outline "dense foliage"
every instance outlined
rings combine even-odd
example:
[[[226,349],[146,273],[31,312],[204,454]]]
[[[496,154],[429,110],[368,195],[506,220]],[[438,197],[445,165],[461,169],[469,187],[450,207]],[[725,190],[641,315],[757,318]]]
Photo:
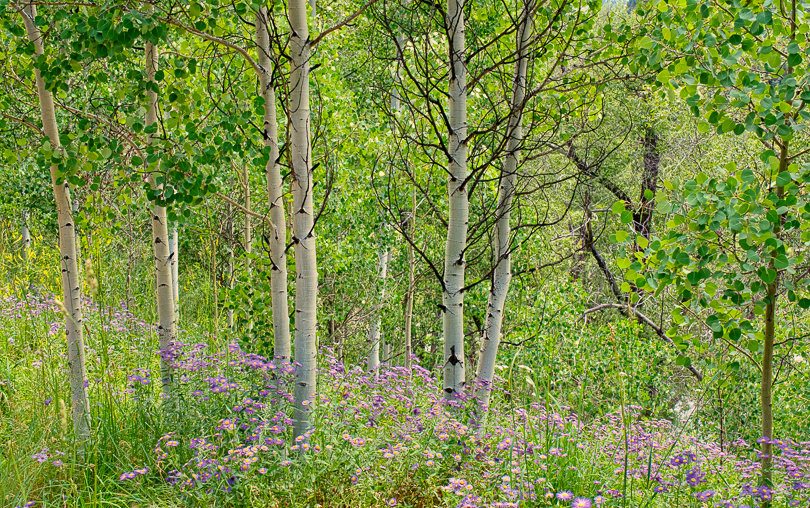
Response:
[[[0,506],[570,506],[575,507],[808,506],[810,465],[810,199],[809,5],[800,0],[654,0],[623,5],[595,0],[406,2],[157,0],[0,2]]]

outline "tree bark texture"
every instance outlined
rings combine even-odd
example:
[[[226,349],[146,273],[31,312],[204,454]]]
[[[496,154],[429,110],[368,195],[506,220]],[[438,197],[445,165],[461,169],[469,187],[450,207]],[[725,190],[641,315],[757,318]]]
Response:
[[[765,310],[764,343],[762,364],[761,395],[760,399],[762,416],[761,435],[769,439],[761,445],[762,458],[761,463],[762,481],[768,485],[772,482],[773,446],[770,441],[773,437],[773,399],[772,395],[773,381],[773,362],[775,335],[775,316],[777,305],[779,278],[779,273],[775,266],[775,262],[778,252],[774,248],[768,268],[777,274],[775,280],[766,286],[768,302]],[[780,155],[780,172],[787,171],[789,162],[788,155],[788,142],[783,140]],[[781,217],[773,229],[774,235],[778,241],[781,235]],[[777,187],[777,194],[780,200],[785,194],[784,187]]]
[[[282,177],[279,159],[278,128],[275,91],[273,81],[271,52],[266,8],[261,8],[256,18],[258,61],[262,71],[259,77],[262,97],[264,98],[264,144],[270,151],[265,170],[272,228],[269,243],[272,266],[271,273],[271,285],[274,339],[274,355],[278,360],[287,361],[291,360],[291,349],[287,283],[288,277],[286,254],[286,246],[287,236]]]
[[[234,269],[235,257],[234,253],[235,243],[234,219],[232,209],[232,205],[228,204],[227,206],[228,222],[228,254],[227,277],[227,286],[230,294],[234,288]],[[234,310],[229,307],[226,312],[226,325],[229,331],[233,332],[234,328]]]
[[[291,60],[289,110],[291,134],[291,151],[293,210],[293,242],[295,246],[296,269],[295,344],[295,360],[297,364],[295,392],[294,429],[295,436],[303,435],[310,427],[309,418],[312,400],[316,390],[317,360],[317,283],[318,279],[315,236],[314,232],[313,173],[310,126],[309,79],[311,50],[308,30],[306,0],[289,0],[288,5],[288,17],[291,31],[289,49]]]
[[[655,204],[655,194],[657,190],[657,183],[659,179],[660,167],[659,136],[652,126],[647,126],[642,139],[643,153],[643,165],[642,182],[637,210],[633,211],[633,230],[649,241],[652,230],[652,220]]]
[[[179,243],[177,227],[176,225],[171,227],[170,236],[170,244],[169,242],[171,265],[172,285],[173,291],[172,293],[174,301],[175,323],[175,329],[176,327],[176,322],[179,318],[179,312],[180,308],[179,301]]]
[[[408,259],[409,274],[408,281],[408,287],[406,295],[406,309],[405,320],[404,343],[404,354],[405,356],[404,365],[406,369],[411,370],[412,366],[412,357],[413,353],[412,348],[413,313],[415,286],[415,270],[416,262],[415,253],[413,245],[409,242],[407,251]],[[415,239],[416,208],[417,204],[416,197],[416,187],[414,186],[412,197],[412,202],[411,213],[409,219],[409,226],[412,243]]]
[[[244,245],[245,253],[245,269],[247,273],[248,280],[251,280],[252,268],[253,262],[251,258],[252,250],[252,219],[249,213],[245,213]],[[247,164],[244,164],[242,176],[244,186],[244,205],[246,210],[251,210],[251,200],[250,177]],[[248,310],[246,328],[246,332],[252,333],[254,321],[252,311],[252,299],[249,295],[248,300]]]
[[[379,252],[379,279],[380,291],[378,307],[369,330],[369,334],[368,338],[369,344],[369,350],[367,362],[367,368],[370,373],[376,373],[380,365],[380,345],[382,341],[381,321],[380,310],[385,301],[386,295],[385,284],[387,277],[390,254],[386,249]],[[384,352],[383,358],[387,358],[387,353]]]
[[[152,221],[152,231],[158,316],[158,325],[157,329],[160,352],[160,360],[161,382],[164,396],[168,397],[171,393],[172,374],[167,353],[175,338],[175,322],[172,271],[169,240],[167,215],[165,207],[154,204],[151,209]],[[145,45],[146,71],[147,81],[155,84],[155,74],[158,68],[159,51],[156,46],[148,42]],[[158,118],[158,93],[151,88],[147,93],[149,103],[145,118],[145,126],[148,127],[156,123]],[[158,184],[153,172],[149,172],[149,182],[154,191],[162,189],[162,184]],[[147,143],[151,144],[153,135],[147,135]],[[145,161],[147,172],[149,163]]]
[[[59,241],[62,294],[65,316],[66,335],[68,348],[68,367],[71,395],[72,416],[76,438],[82,448],[89,439],[91,428],[90,407],[87,387],[85,355],[82,326],[83,320],[80,280],[76,252],[76,239],[71,207],[64,183],[58,184],[57,166],[52,165],[50,169],[51,181],[54,193],[59,229]],[[60,147],[59,135],[52,94],[46,87],[45,81],[37,68],[35,77],[43,129],[48,138],[53,151],[58,151]],[[28,39],[34,46],[36,56],[44,55],[43,38],[34,21],[37,15],[35,5],[28,5],[21,12]]]
[[[469,202],[467,183],[467,105],[465,41],[464,0],[448,0],[446,24],[449,36],[450,71],[449,90],[449,123],[448,150],[450,159],[448,166],[449,177],[447,187],[449,201],[448,228],[444,260],[443,317],[444,348],[443,355],[443,391],[446,399],[453,399],[465,388],[463,299],[464,295],[466,238],[468,230]]]
[[[478,361],[475,386],[477,399],[486,407],[489,403],[502,326],[505,303],[512,276],[511,271],[510,246],[510,218],[515,189],[520,150],[523,137],[522,120],[522,105],[526,95],[528,59],[528,47],[533,28],[532,15],[534,0],[528,0],[524,5],[519,28],[517,44],[518,59],[516,63],[507,129],[506,157],[500,179],[496,220],[493,237],[494,269],[491,289],[488,298],[486,318]]]
[[[31,239],[30,232],[28,225],[28,221],[29,215],[27,211],[23,211],[21,219],[21,254],[23,262],[27,262],[31,243]]]

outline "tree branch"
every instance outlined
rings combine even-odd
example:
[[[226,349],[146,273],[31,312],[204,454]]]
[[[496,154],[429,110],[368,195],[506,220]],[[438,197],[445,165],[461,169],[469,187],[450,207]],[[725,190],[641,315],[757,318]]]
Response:
[[[2,113],[3,117],[8,119],[19,123],[28,127],[35,132],[43,136],[46,134],[34,124],[26,120],[10,115],[6,113]]]
[[[333,32],[342,28],[355,19],[361,14],[369,7],[377,2],[379,0],[370,0],[365,4],[357,11],[342,21],[335,25],[327,29],[322,32],[310,43],[310,47],[314,47],[316,45],[327,35]]]
[[[648,317],[635,308],[631,306],[614,303],[604,303],[585,311],[579,319],[580,320],[584,319],[587,314],[610,308],[633,312],[639,320],[653,329],[660,339],[673,348],[677,350],[677,347],[671,339],[665,335],[664,331]],[[686,367],[698,381],[703,381],[703,375],[694,367],[690,365]]]

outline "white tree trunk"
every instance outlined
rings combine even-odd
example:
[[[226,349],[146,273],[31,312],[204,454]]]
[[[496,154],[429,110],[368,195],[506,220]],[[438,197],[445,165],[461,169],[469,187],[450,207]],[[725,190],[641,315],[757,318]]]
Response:
[[[244,236],[245,252],[246,256],[245,261],[245,269],[247,273],[248,280],[251,280],[252,268],[253,262],[251,258],[252,250],[252,219],[250,215],[245,212],[245,225]],[[243,168],[243,173],[242,177],[244,182],[244,205],[247,210],[251,210],[251,194],[248,167],[246,163]],[[248,304],[249,311],[247,317],[246,332],[252,332],[253,328],[253,320],[252,311],[253,309],[252,300],[249,296]]]
[[[449,133],[448,148],[450,159],[448,168],[449,178],[447,186],[449,201],[448,228],[445,252],[443,300],[443,326],[444,340],[443,389],[445,398],[451,399],[464,390],[465,381],[464,352],[463,291],[465,276],[465,255],[469,208],[467,181],[467,104],[465,46],[464,0],[448,0],[446,23],[450,40],[449,123]]]
[[[167,213],[165,208],[156,204],[152,206],[152,230],[158,316],[158,328],[159,350],[168,351],[175,338],[175,324],[172,270],[170,254]],[[158,68],[158,63],[159,52],[153,44],[147,42],[145,46],[146,72],[148,82],[155,82],[155,74]],[[149,101],[148,109],[145,116],[145,126],[149,127],[157,122],[158,114],[158,93],[153,90],[148,90],[147,94]],[[169,363],[162,354],[160,360],[161,382],[164,396],[169,397],[171,392],[172,374]],[[157,190],[163,187],[156,182],[154,174],[149,172],[149,182],[153,189]],[[151,143],[153,135],[147,135],[147,143]],[[148,172],[149,163],[145,161],[146,168]]]
[[[507,126],[507,134],[506,155],[500,180],[496,220],[493,237],[494,267],[492,285],[488,299],[486,318],[476,375],[476,397],[485,407],[489,402],[501,332],[505,303],[511,279],[510,242],[510,217],[515,188],[520,146],[523,137],[522,122],[523,102],[525,98],[527,80],[528,50],[533,28],[532,18],[535,0],[525,0],[518,33],[517,50],[518,54],[513,81],[512,99],[510,105],[511,111]]]
[[[369,350],[367,362],[367,368],[370,373],[376,373],[380,365],[380,345],[382,341],[381,320],[379,308],[375,313],[375,317],[369,330]],[[390,253],[386,250],[379,252],[379,275],[380,293],[378,307],[384,305],[386,295],[385,284],[387,277],[388,265],[390,258]],[[383,352],[383,358],[387,358],[388,354],[384,347]]]
[[[235,242],[234,219],[232,211],[232,205],[228,204],[227,206],[228,222],[228,254],[227,277],[228,277],[227,284],[229,292],[229,300],[234,287],[234,269],[235,257],[234,252]],[[226,312],[226,321],[227,327],[230,332],[233,332],[234,328],[234,310],[229,307]]]
[[[30,231],[28,225],[28,221],[29,215],[27,210],[22,211],[21,236],[21,253],[23,261],[27,263],[31,241]]]
[[[370,373],[376,373],[380,365],[380,349],[381,343],[383,351],[382,356],[384,361],[390,361],[390,345],[382,339],[380,310],[378,308],[371,326],[369,330],[369,351],[367,361],[367,368]],[[382,249],[379,254],[380,299],[376,306],[381,307],[385,302],[385,283],[390,255],[387,249]],[[396,112],[400,110],[400,102],[397,88],[393,86],[390,101],[390,106],[392,111]],[[397,49],[397,57],[399,60],[403,38],[400,34],[396,39]],[[399,65],[397,71],[397,78],[399,74]]]
[[[408,260],[409,272],[408,287],[406,295],[406,308],[405,321],[404,344],[404,353],[405,357],[404,364],[405,368],[409,370],[412,368],[412,338],[413,316],[413,310],[415,286],[415,268],[416,264],[415,253],[413,245],[409,242],[408,249]],[[416,201],[416,187],[414,186],[412,198],[412,204],[409,227],[410,231],[411,241],[415,243]]]
[[[290,78],[289,110],[291,134],[291,150],[293,209],[293,239],[296,259],[295,360],[299,365],[296,372],[294,427],[295,437],[304,434],[309,428],[309,415],[316,387],[317,365],[317,266],[314,221],[312,157],[310,128],[309,79],[311,49],[307,21],[307,11],[306,0],[288,0],[288,16],[291,32],[289,48],[291,63]]]
[[[81,286],[77,261],[74,223],[71,208],[64,184],[57,184],[57,166],[51,166],[50,173],[57,211],[59,230],[59,244],[61,263],[61,278],[68,350],[68,366],[71,395],[72,416],[76,438],[82,451],[89,440],[91,427],[85,356],[82,327],[83,321],[81,294]],[[35,76],[43,129],[50,142],[51,149],[57,152],[60,148],[60,144],[52,94],[47,89],[39,70],[35,70]],[[44,55],[43,38],[35,23],[37,8],[33,5],[28,5],[20,12],[26,28],[28,40],[33,44],[37,56]]]
[[[245,251],[248,255],[252,253],[252,220],[251,215],[246,213],[245,216],[245,226],[244,235]],[[249,181],[249,172],[246,164],[243,169],[244,191],[244,205],[247,210],[251,210],[251,193]],[[249,271],[253,261],[248,257],[246,261],[246,267]]]
[[[213,312],[214,337],[219,337],[219,307],[218,294],[219,286],[216,275],[217,275],[217,241],[218,235],[212,234],[210,237],[210,243],[211,261],[210,265],[211,273],[210,275],[211,279],[212,308]]]
[[[275,93],[272,78],[272,64],[266,8],[261,8],[256,18],[258,61],[263,71],[259,77],[262,96],[265,100],[264,121],[264,146],[271,148],[266,168],[267,189],[270,206],[270,216],[273,229],[270,240],[270,255],[272,264],[271,281],[274,339],[274,356],[283,361],[289,361],[291,357],[287,280],[288,276],[286,254],[287,231],[283,195],[283,185],[279,159],[278,130]]]
[[[173,225],[170,233],[170,249],[171,269],[174,305],[175,323],[179,320],[179,312],[180,308],[179,301],[179,244],[178,233],[176,225]]]
[[[70,188],[70,187],[66,182],[66,195],[71,207],[72,215],[75,218],[79,213],[79,202],[77,197],[72,195],[75,193]],[[76,238],[76,254],[77,264],[81,266],[80,260],[82,259],[81,246],[81,232],[77,233],[79,234],[74,233]],[[74,231],[76,229],[74,226]]]
[[[410,371],[412,367],[412,334],[415,281],[415,253],[413,244],[409,242],[407,249],[409,272],[408,287],[406,293],[405,327],[403,341],[404,367]],[[396,37],[397,67],[395,78],[396,82],[392,90],[390,107],[395,114],[401,110],[401,105],[399,93],[397,86],[401,79],[402,69],[401,63],[403,56],[404,35],[400,34]],[[415,242],[416,198],[416,189],[414,185],[412,197],[412,206],[408,226],[411,242]]]

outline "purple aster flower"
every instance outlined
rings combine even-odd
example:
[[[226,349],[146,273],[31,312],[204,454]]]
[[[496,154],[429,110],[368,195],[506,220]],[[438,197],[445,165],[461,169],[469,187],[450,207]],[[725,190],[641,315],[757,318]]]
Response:
[[[572,503],[572,508],[592,508],[592,502],[589,498],[579,497],[574,499]]]
[[[564,501],[571,501],[574,497],[572,492],[568,491],[561,491],[556,494],[556,498],[559,500]]]
[[[715,495],[715,492],[711,490],[706,490],[706,491],[695,493],[693,495],[694,497],[703,502],[705,502]]]

